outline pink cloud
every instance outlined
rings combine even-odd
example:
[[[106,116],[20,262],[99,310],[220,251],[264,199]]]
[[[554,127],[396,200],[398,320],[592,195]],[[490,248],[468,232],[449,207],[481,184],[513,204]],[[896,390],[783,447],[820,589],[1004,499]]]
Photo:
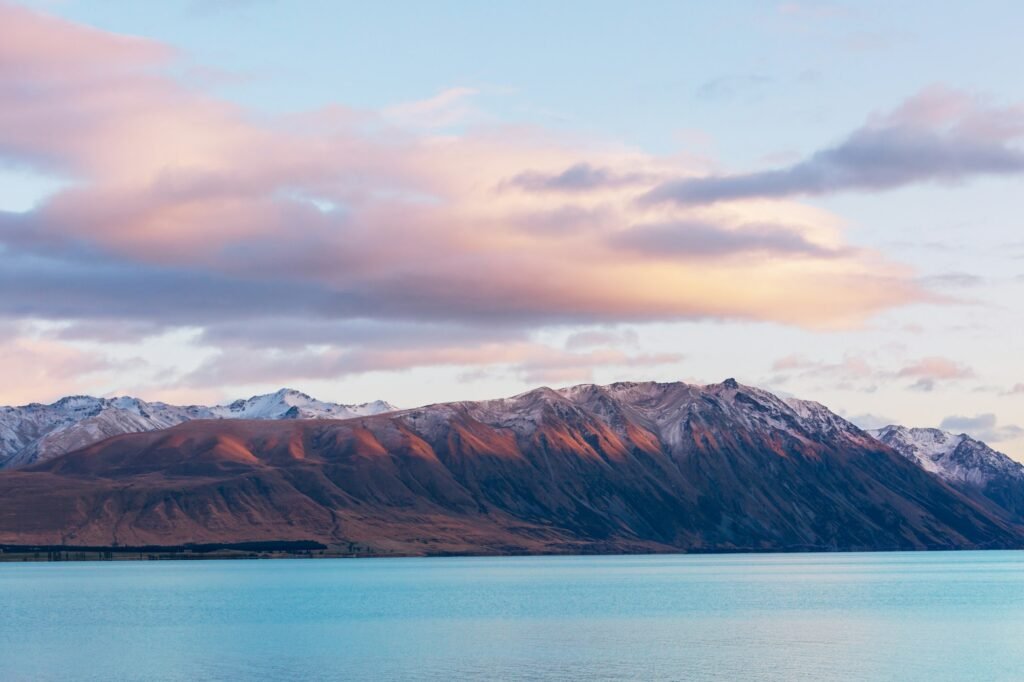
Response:
[[[491,342],[463,345],[424,347],[411,338],[406,344],[380,348],[366,346],[349,349],[328,348],[281,351],[237,348],[213,357],[184,379],[184,386],[203,387],[248,383],[258,376],[262,381],[282,382],[300,379],[332,379],[378,371],[401,371],[424,367],[504,367],[529,383],[588,381],[596,368],[649,367],[671,365],[682,361],[684,356],[674,353],[628,353],[613,347],[594,348],[582,351],[567,351],[531,341]]]
[[[841,361],[832,363],[815,360],[798,355],[785,356],[775,361],[771,369],[781,374],[775,379],[776,383],[784,382],[792,377],[828,379],[834,383],[834,388],[874,391],[880,383],[897,379],[911,379],[916,380],[907,388],[923,391],[932,391],[939,383],[975,377],[974,371],[968,366],[943,357],[934,356],[912,361],[897,369],[888,367],[876,357],[848,353]]]
[[[812,327],[850,327],[887,308],[925,299],[910,271],[874,252],[848,248],[836,217],[796,202],[742,203],[700,207],[642,205],[637,199],[662,178],[693,174],[694,168],[603,141],[564,140],[544,130],[492,127],[439,135],[434,129],[473,120],[470,89],[457,88],[382,112],[357,111],[340,105],[277,118],[262,117],[175,79],[176,50],[154,41],[115,35],[0,2],[0,159],[71,175],[74,183],[28,214],[0,214],[0,316],[76,321],[79,334],[111,324],[124,331],[199,326],[211,340],[222,330],[248,328],[255,343],[281,336],[273,327],[372,321],[449,326],[453,339],[417,360],[411,351],[373,349],[346,341],[344,329],[325,342],[326,351],[296,360],[270,355],[261,359],[268,376],[409,366],[506,364],[535,379],[560,371],[583,376],[594,363],[623,364],[666,360],[581,345],[572,352],[513,345],[510,351],[455,338],[460,327],[503,327],[507,339],[552,323],[614,323],[705,318],[763,320]],[[538,191],[508,183],[516,177],[554,185],[559,191]],[[215,371],[237,375],[228,361]]]
[[[927,357],[903,368],[896,374],[901,377],[926,377],[938,379],[955,379],[972,377],[974,373],[970,368],[947,358],[939,357]]]
[[[648,204],[711,205],[724,201],[779,199],[796,196],[814,196],[847,191],[880,192],[923,183],[958,183],[970,178],[987,175],[1012,175],[1024,173],[1024,154],[1018,145],[1024,133],[1024,106],[994,106],[970,94],[936,88],[930,88],[908,99],[892,111],[875,115],[836,145],[824,148],[782,167],[752,172],[669,179],[647,192],[641,199]]]
[[[81,350],[69,345],[50,340],[21,336],[0,340],[0,366],[4,380],[0,384],[0,405],[22,404],[32,401],[55,399],[66,395],[80,392],[104,375],[108,376],[118,367],[112,360],[95,353]]]

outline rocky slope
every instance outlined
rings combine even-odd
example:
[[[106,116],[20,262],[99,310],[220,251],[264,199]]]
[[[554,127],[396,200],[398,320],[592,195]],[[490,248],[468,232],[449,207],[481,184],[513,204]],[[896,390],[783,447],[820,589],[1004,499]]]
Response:
[[[37,403],[19,407],[0,407],[0,469],[23,466],[74,450],[119,434],[161,429],[196,419],[299,419],[318,418],[341,419],[393,411],[395,407],[381,400],[359,405],[344,405],[318,401],[303,393],[289,389],[282,389],[274,393],[257,396],[222,406],[177,406],[159,402],[147,402],[133,397],[99,398],[87,396],[70,396],[48,405]]]
[[[445,404],[350,420],[195,420],[161,431],[121,435],[37,465],[0,474],[0,544],[129,545],[312,539],[332,547],[372,554],[786,550],[801,549],[905,549],[1021,546],[1022,531],[979,499],[971,499],[874,438],[815,403],[786,400],[730,380],[712,385],[637,383],[536,390],[509,399]]]
[[[1024,522],[1024,465],[965,434],[956,434],[933,428],[911,428],[895,425],[891,425],[868,433],[926,470],[935,474],[969,496],[993,503],[1006,512],[1008,518]]]

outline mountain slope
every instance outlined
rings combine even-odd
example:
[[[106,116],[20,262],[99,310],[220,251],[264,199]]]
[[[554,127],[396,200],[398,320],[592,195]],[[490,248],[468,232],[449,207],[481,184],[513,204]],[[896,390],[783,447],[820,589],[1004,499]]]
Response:
[[[932,428],[913,428],[892,425],[870,432],[871,435],[925,469],[935,474],[969,496],[994,503],[1006,512],[1007,516],[1019,522],[1024,522],[1024,465],[965,434],[956,434]]]
[[[393,411],[395,407],[383,401],[354,405],[343,405],[318,401],[303,393],[289,389],[281,389],[275,393],[253,397],[223,406],[178,406],[126,397],[108,399],[85,396],[69,396],[49,405],[34,404],[18,407],[0,407],[0,469],[23,466],[74,450],[115,435],[160,429],[196,419],[214,419],[349,418]]]
[[[537,390],[508,399],[444,404],[345,421],[192,421],[162,431],[122,435],[28,468],[0,474],[0,543],[129,545],[308,539],[372,554],[779,550],[802,549],[910,549],[1020,546],[1020,530],[816,403],[789,401],[731,381],[713,385],[635,383]]]

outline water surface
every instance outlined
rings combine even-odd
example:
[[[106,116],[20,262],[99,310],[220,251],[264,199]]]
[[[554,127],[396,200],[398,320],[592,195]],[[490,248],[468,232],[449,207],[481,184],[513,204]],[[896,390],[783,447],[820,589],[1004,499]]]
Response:
[[[678,556],[38,563],[0,564],[0,680],[408,679],[607,680],[1024,680],[1024,552],[988,552]]]

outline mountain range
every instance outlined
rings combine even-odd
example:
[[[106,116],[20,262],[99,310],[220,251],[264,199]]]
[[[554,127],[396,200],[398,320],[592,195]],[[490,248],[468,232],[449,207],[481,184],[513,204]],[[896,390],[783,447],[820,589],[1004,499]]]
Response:
[[[358,405],[345,405],[320,401],[293,389],[282,389],[276,392],[235,401],[229,404],[209,407],[200,405],[179,406],[158,402],[148,402],[132,397],[98,398],[87,396],[69,396],[50,404],[33,404],[17,407],[0,407],[0,469],[23,466],[74,450],[115,435],[160,429],[197,419],[341,419],[378,414],[395,410],[394,406],[380,400]]]
[[[0,474],[0,545],[110,546],[311,541],[345,552],[379,555],[709,551],[950,549],[1024,546],[1022,465],[968,437],[893,426],[869,434],[817,403],[781,397],[731,380],[706,386],[649,382],[534,390],[508,399],[438,404],[398,411],[382,401],[362,406],[333,406],[288,390],[216,408],[178,408],[119,397],[98,408],[85,397],[14,409],[40,414],[46,407],[82,417],[54,433],[84,433],[92,442],[74,450],[43,433],[9,441],[22,448],[47,440]],[[134,414],[119,435],[79,426],[105,412]],[[8,433],[28,433],[5,411],[5,453]]]

